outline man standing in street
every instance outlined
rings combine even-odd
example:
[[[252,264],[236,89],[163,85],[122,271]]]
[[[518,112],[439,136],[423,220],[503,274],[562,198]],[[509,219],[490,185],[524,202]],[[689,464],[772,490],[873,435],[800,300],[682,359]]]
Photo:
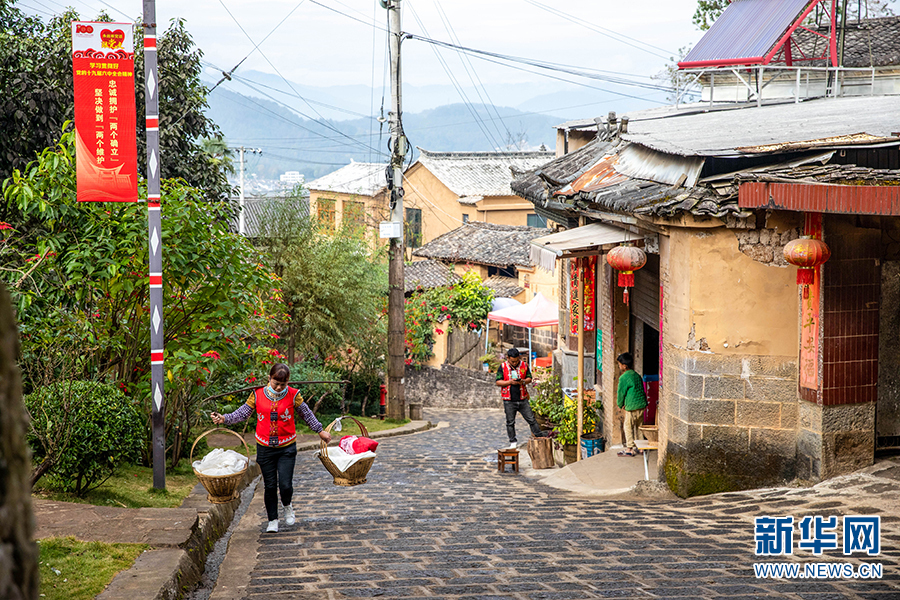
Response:
[[[529,404],[529,394],[526,386],[532,382],[532,375],[527,362],[521,362],[519,350],[512,348],[507,353],[507,360],[501,364],[496,375],[496,384],[501,390],[506,419],[506,425],[509,442],[509,449],[514,449],[517,445],[515,426],[516,413],[521,413],[535,437],[541,437],[541,432]]]
[[[643,412],[647,405],[647,400],[641,376],[634,369],[634,360],[632,355],[627,352],[617,356],[617,364],[622,373],[618,381],[617,394],[617,406],[625,411],[624,429],[625,439],[625,449],[619,452],[617,456],[635,456],[641,453],[635,442],[640,427],[643,422]]]

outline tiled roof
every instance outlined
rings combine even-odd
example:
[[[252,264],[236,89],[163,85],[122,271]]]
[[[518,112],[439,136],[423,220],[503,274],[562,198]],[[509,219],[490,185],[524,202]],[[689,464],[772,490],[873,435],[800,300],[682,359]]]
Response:
[[[448,261],[458,263],[470,263],[502,267],[513,265],[530,267],[534,265],[530,258],[530,240],[549,234],[548,229],[523,226],[500,225],[478,222],[471,222],[438,237],[414,251],[414,256]]]
[[[408,170],[419,164],[427,169],[454,193],[459,197],[472,196],[510,196],[514,195],[509,185],[513,178],[511,169],[522,171],[534,169],[553,158],[554,152],[432,152],[419,148],[420,157]]]
[[[847,24],[845,35],[843,63],[845,67],[854,68],[900,66],[900,16],[865,19],[858,23],[851,19]],[[827,39],[799,29],[795,36],[802,53],[807,56],[821,56],[824,51],[824,45],[828,43]],[[811,61],[802,64],[806,66],[823,66],[825,61]],[[828,28],[821,28],[818,32],[827,36]]]
[[[311,190],[364,195],[371,196],[386,186],[385,170],[388,165],[375,163],[351,162],[351,163],[331,173],[309,182],[306,187]]]
[[[304,215],[309,215],[309,200],[308,195],[299,199],[276,197],[245,198],[244,208],[245,230],[245,236],[252,238],[259,237],[265,233],[265,221],[269,221],[277,215],[280,210],[284,210],[290,203],[294,203],[294,209]],[[233,230],[238,232],[239,224],[239,212],[235,201],[235,215],[232,221]]]
[[[867,96],[817,99],[799,103],[792,103],[689,114],[678,116],[665,109],[651,109],[628,114],[630,121],[627,134],[622,134],[622,138],[661,152],[685,156],[704,156],[733,157],[765,152],[764,148],[788,144],[824,147],[847,146],[851,144],[829,143],[821,144],[820,140],[839,139],[863,133],[879,138],[890,138],[898,129],[895,115],[900,114],[900,96]]]
[[[695,215],[723,217],[728,215],[745,216],[745,212],[740,209],[736,195],[721,196],[711,189],[703,187],[683,188],[625,176],[615,170],[616,147],[613,143],[595,140],[576,151],[554,160],[535,171],[521,175],[512,185],[515,192],[539,206],[565,213],[575,214],[581,209],[603,210],[622,213],[651,214],[659,216],[672,216],[680,212],[688,212]],[[591,179],[585,185],[584,179]]]
[[[494,275],[483,281],[483,285],[495,292],[495,297],[500,297],[513,298],[525,290],[518,285],[518,280],[514,278],[499,276],[501,275]]]
[[[461,280],[460,276],[453,272],[451,266],[435,260],[424,260],[405,265],[404,270],[405,292],[410,293],[420,288],[427,289],[446,286]]]

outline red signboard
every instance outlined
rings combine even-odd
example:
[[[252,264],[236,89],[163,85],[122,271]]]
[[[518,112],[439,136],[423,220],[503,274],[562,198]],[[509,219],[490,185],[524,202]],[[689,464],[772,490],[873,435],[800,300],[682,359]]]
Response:
[[[800,378],[800,387],[815,390],[819,389],[819,341],[820,267],[816,266],[814,283],[808,286],[808,298],[800,293],[801,307]],[[807,213],[806,217],[805,234],[817,239],[822,239],[822,215],[815,213]]]
[[[79,202],[137,202],[136,113],[134,79],[134,45],[132,23],[72,22],[76,152],[77,198]]]
[[[584,294],[585,312],[584,331],[593,331],[595,327],[595,304],[594,300],[596,279],[595,275],[597,260],[597,256],[589,256],[570,260],[570,330],[572,334],[578,334],[578,322],[580,310],[578,304],[578,284],[579,266],[584,279]]]

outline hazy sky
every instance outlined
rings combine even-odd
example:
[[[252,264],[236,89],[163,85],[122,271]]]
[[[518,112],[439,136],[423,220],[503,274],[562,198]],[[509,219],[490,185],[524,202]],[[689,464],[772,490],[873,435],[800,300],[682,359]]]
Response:
[[[660,71],[668,58],[681,47],[697,41],[701,34],[690,22],[697,0],[402,0],[403,31],[488,51],[591,69],[599,69],[646,77]],[[209,65],[228,71],[249,54],[237,73],[254,70],[277,74],[311,87],[356,84],[379,86],[384,80],[386,11],[374,0],[160,0],[157,4],[158,21],[161,25],[176,17],[183,18]],[[433,45],[410,39],[403,44],[403,81],[416,86],[452,83],[448,70],[464,87],[472,84],[456,52],[438,49],[447,66],[438,62]],[[131,20],[142,12],[141,0],[20,0],[19,7],[42,15],[73,5],[87,21],[104,9],[116,20]],[[549,92],[567,85],[563,82],[473,58],[474,72],[484,84],[539,82]],[[635,95],[648,95],[648,90],[633,89]],[[562,78],[586,81],[570,75],[555,74]],[[270,34],[256,52],[252,48]],[[602,87],[608,84],[594,81],[589,84]],[[540,6],[569,15],[554,14]],[[233,81],[230,89],[242,91]]]

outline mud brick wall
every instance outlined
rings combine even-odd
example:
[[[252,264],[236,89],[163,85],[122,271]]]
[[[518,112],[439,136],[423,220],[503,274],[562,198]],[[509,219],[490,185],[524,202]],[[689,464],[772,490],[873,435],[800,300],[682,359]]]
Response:
[[[495,384],[495,373],[459,368],[444,364],[441,369],[426,367],[419,369],[407,367],[405,378],[405,394],[407,403],[420,403],[426,407],[453,408],[503,408],[499,389]]]
[[[761,356],[733,354],[727,355],[681,349],[665,344],[663,393],[665,397],[667,442],[663,467],[660,474],[674,491],[682,497],[782,484],[795,478],[797,471],[797,425],[798,421],[797,366],[795,357]]]

